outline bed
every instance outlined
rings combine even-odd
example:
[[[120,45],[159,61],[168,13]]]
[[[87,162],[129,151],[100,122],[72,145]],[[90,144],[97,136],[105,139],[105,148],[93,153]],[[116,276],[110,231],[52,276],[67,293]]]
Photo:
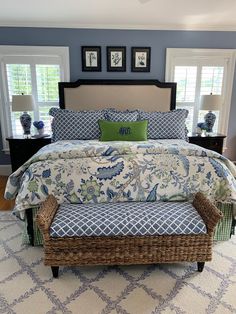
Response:
[[[35,216],[40,205],[49,194],[53,194],[59,203],[67,202],[72,203],[129,202],[137,201],[142,202],[161,200],[166,201],[182,201],[191,200],[196,192],[201,191],[217,204],[219,209],[224,212],[225,218],[219,227],[216,236],[219,241],[229,237],[229,231],[232,221],[232,206],[236,191],[236,167],[222,155],[187,142],[183,139],[152,139],[147,141],[111,142],[102,142],[98,140],[77,140],[68,138],[61,141],[57,141],[44,147],[27,162],[9,177],[5,195],[8,200],[16,197],[15,212],[23,218],[27,217],[27,229],[32,244],[42,244],[42,239],[35,223]],[[103,110],[107,108],[114,108],[120,110],[133,110],[137,109],[149,112],[157,111],[164,112],[175,109],[176,89],[176,83],[162,83],[156,80],[79,80],[73,83],[59,83],[59,90],[60,108],[70,110]]]

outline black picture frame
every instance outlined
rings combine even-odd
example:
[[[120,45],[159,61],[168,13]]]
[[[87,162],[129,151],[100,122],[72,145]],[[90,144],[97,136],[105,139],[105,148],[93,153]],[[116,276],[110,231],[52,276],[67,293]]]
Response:
[[[131,50],[131,71],[134,72],[150,72],[151,60],[151,47],[132,47]]]
[[[126,70],[126,47],[124,46],[107,46],[107,72],[125,72]]]
[[[82,71],[99,72],[101,71],[101,47],[99,46],[83,46],[81,47],[82,65]]]

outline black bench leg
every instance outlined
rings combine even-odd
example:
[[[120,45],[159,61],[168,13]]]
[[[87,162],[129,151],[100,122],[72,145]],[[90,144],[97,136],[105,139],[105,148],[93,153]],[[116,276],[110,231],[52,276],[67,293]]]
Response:
[[[27,209],[26,211],[27,227],[27,231],[29,239],[30,245],[34,246],[34,235],[33,218],[33,214],[32,209]]]
[[[197,262],[198,270],[198,272],[202,272],[204,268],[205,262]]]
[[[51,266],[52,273],[54,278],[58,278],[59,268],[59,266]]]

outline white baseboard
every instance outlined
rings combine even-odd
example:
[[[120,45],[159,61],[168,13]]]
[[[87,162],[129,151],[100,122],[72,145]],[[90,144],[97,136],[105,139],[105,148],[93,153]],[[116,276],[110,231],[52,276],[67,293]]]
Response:
[[[11,165],[0,165],[0,175],[5,176],[9,176],[12,172]]]

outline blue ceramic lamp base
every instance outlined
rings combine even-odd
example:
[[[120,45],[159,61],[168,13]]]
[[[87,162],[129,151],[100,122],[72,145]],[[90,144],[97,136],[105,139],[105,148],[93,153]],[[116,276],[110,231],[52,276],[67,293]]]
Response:
[[[26,112],[25,112],[20,116],[20,120],[24,133],[24,137],[30,137],[31,122],[32,122],[31,116]]]
[[[213,127],[216,119],[216,115],[211,111],[209,111],[204,117],[206,128],[206,132],[210,133],[213,132]]]

